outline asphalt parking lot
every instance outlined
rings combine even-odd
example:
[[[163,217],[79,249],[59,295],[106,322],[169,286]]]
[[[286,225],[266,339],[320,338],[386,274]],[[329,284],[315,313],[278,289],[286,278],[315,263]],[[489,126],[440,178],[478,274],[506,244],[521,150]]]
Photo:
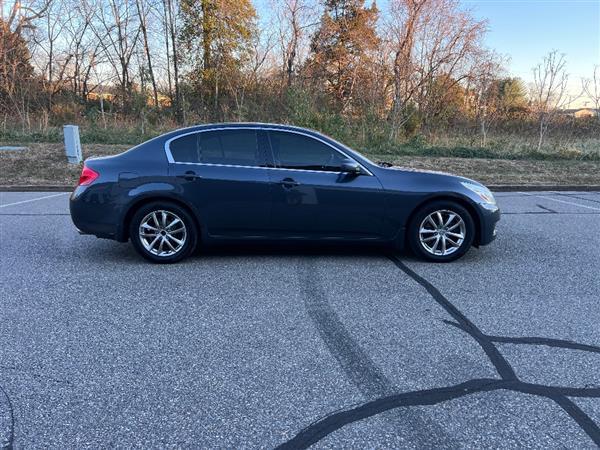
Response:
[[[276,447],[461,448],[593,448],[600,445],[600,193],[585,192],[497,193],[503,213],[496,242],[447,265],[425,264],[405,255],[386,255],[379,250],[235,248],[213,251],[171,266],[150,265],[139,258],[129,245],[78,235],[69,218],[67,193],[0,193],[0,445],[18,448],[164,447],[272,448]]]

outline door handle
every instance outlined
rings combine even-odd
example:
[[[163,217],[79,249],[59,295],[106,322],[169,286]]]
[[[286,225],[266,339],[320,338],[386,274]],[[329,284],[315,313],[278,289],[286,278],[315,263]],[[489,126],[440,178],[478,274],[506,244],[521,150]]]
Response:
[[[291,178],[286,178],[278,182],[286,189],[290,189],[292,188],[300,185],[300,183]]]
[[[196,172],[189,170],[182,175],[180,175],[177,177],[183,178],[188,181],[192,181],[201,178],[200,176],[196,174]]]

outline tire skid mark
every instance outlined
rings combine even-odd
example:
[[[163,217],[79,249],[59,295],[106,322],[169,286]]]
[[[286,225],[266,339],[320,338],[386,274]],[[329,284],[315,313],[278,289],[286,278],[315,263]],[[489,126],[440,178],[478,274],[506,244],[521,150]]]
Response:
[[[329,351],[337,361],[348,379],[356,386],[364,397],[368,399],[391,396],[399,391],[352,336],[328,301],[327,294],[319,275],[317,266],[314,258],[301,259],[299,266],[300,283],[307,312]],[[407,432],[418,433],[421,440],[429,440],[432,436],[441,437],[445,442],[452,443],[452,437],[448,435],[438,426],[428,421],[415,411],[406,411],[384,416],[396,427],[403,427]]]
[[[518,344],[537,345],[549,346],[550,347],[578,350],[596,353],[600,353],[600,347],[586,344],[583,344],[568,340],[550,338],[536,337],[509,337],[490,335],[486,334],[484,336],[493,342],[500,343]],[[463,329],[458,323],[446,320],[442,321],[456,327],[462,330]]]
[[[548,212],[549,213],[555,214],[559,213],[557,211],[545,206],[538,203],[539,204],[536,204],[537,207]]]
[[[515,380],[517,379],[516,373],[508,362],[498,349],[474,323],[469,320],[466,316],[447,299],[430,283],[407,266],[395,256],[389,256],[392,262],[420,285],[425,288],[432,298],[453,317],[463,330],[467,333],[481,346],[502,379]]]
[[[277,448],[286,449],[307,448],[345,425],[400,407],[434,405],[471,394],[502,390],[534,395],[552,400],[566,412],[596,445],[600,447],[600,426],[568,397],[593,398],[600,398],[600,388],[576,388],[546,385],[524,382],[518,378],[514,369],[501,353],[494,343],[507,343],[533,345],[544,345],[554,347],[600,353],[600,347],[578,343],[566,340],[535,337],[505,337],[485,334],[427,280],[419,275],[407,266],[395,255],[390,255],[389,259],[400,269],[425,289],[430,295],[455,321],[443,321],[469,334],[480,345],[499,374],[500,379],[475,379],[453,386],[394,394],[371,401],[358,406],[335,412],[307,426],[294,437]]]
[[[301,431],[292,439],[277,447],[279,449],[306,449],[330,434],[346,425],[392,410],[399,407],[433,405],[466,396],[475,393],[496,390],[505,381],[490,379],[475,379],[454,386],[400,393],[370,401],[354,408],[337,412],[312,424]]]
[[[600,447],[600,427],[578,406],[566,396],[559,395],[554,397],[549,397],[557,403],[580,427],[582,429],[593,439],[596,445]]]
[[[15,423],[14,414],[14,409],[10,398],[4,388],[0,384],[0,392],[4,398],[5,402],[7,406],[9,420],[8,435],[6,441],[0,441],[0,448],[8,450],[13,450],[14,440],[14,427]],[[2,403],[0,401],[0,406]],[[1,434],[0,438],[2,438]]]
[[[301,281],[306,309],[311,319],[316,326],[322,339],[331,353],[336,359],[352,383],[359,387],[362,393],[368,397],[388,395],[395,391],[390,381],[358,344],[345,327],[327,300],[327,295],[318,274],[316,265],[312,259],[301,261]]]

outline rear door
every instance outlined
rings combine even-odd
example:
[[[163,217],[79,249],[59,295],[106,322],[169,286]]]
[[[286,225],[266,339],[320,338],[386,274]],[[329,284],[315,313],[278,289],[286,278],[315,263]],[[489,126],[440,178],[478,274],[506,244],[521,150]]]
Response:
[[[211,237],[243,237],[262,236],[268,227],[271,209],[271,192],[265,160],[264,146],[259,146],[256,129],[231,128],[191,133],[174,139],[168,145],[172,157],[169,169],[170,175],[175,177],[184,197],[193,202],[200,213],[201,224]]]
[[[384,202],[383,189],[378,179],[365,171],[361,175],[342,173],[340,169],[342,160],[348,158],[329,144],[310,136],[289,131],[278,131],[270,130],[269,137],[275,167],[268,172],[273,183],[273,201],[272,220],[273,232],[284,237],[369,239],[380,238],[383,226]]]

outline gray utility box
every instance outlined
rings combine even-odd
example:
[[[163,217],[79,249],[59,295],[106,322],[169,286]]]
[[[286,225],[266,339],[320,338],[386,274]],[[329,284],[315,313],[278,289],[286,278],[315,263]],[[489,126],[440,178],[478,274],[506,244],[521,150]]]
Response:
[[[78,126],[72,125],[63,125],[64,138],[65,150],[68,162],[73,164],[77,164],[82,162],[82,151],[80,142],[79,131]]]

